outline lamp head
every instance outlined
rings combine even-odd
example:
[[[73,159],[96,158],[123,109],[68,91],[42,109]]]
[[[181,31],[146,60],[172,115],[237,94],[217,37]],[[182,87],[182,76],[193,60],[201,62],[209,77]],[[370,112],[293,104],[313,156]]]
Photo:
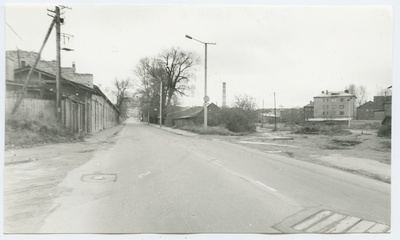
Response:
[[[192,37],[188,35],[185,35],[186,38],[191,39],[192,39]]]

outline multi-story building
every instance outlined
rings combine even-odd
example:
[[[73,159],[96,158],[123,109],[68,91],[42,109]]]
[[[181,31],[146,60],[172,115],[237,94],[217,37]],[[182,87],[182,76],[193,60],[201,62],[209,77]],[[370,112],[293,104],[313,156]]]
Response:
[[[344,118],[354,118],[356,113],[355,108],[355,100],[356,98],[354,94],[350,94],[347,89],[343,92],[330,92],[326,91],[322,91],[320,95],[314,97],[314,118],[323,118],[327,119]]]

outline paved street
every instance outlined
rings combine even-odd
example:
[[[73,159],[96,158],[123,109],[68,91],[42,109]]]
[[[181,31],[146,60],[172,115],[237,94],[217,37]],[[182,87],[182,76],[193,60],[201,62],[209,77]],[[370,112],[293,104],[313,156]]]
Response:
[[[152,126],[128,122],[118,136],[114,145],[107,150],[95,152],[91,160],[70,172],[58,187],[69,189],[56,199],[51,208],[51,212],[39,230],[43,233],[237,233],[324,232],[362,232],[366,231],[385,232],[390,229],[390,184],[385,183],[322,166],[267,154],[238,145],[191,136],[181,136]]]

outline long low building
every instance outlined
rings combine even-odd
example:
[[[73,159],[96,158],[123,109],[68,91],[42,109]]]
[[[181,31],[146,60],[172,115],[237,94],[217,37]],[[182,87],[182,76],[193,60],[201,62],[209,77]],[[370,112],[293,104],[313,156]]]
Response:
[[[37,57],[37,53],[18,50],[16,51],[6,51],[6,118],[14,117],[22,119],[34,120],[44,122],[47,124],[57,124],[56,93],[56,62],[40,60],[32,74],[25,95],[17,112],[11,117],[11,111],[20,95],[28,75]],[[72,131],[82,135],[97,132],[115,125],[119,123],[119,111],[100,89],[95,85],[93,85],[93,74],[86,74],[76,73],[75,64],[70,68],[62,68],[61,72],[62,76],[60,83],[62,91],[61,117],[62,125],[68,128]]]

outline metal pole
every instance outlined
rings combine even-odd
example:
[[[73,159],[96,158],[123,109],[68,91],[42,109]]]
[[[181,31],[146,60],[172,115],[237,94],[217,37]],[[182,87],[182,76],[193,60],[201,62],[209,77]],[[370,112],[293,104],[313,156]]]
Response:
[[[262,122],[262,126],[261,126],[263,129],[264,125],[264,100],[263,98],[262,112],[262,116],[261,120]]]
[[[208,121],[207,114],[207,104],[206,100],[207,94],[207,43],[203,43],[205,44],[205,81],[204,98],[204,128],[207,129],[207,124],[208,126],[207,119]]]
[[[160,129],[162,125],[162,95],[163,83],[164,82],[160,81],[161,82],[160,89]]]
[[[276,125],[277,125],[276,118],[277,118],[276,113],[276,95],[274,91],[274,114],[275,124],[274,130],[276,131],[277,130],[277,126]]]
[[[55,15],[56,21],[56,52],[57,64],[56,85],[56,114],[58,123],[61,123],[61,101],[62,97],[61,92],[61,58],[60,37],[60,9],[57,5],[56,8],[56,17]]]
[[[350,106],[351,98],[347,101],[349,101],[349,116],[348,123],[348,127],[350,127]]]

